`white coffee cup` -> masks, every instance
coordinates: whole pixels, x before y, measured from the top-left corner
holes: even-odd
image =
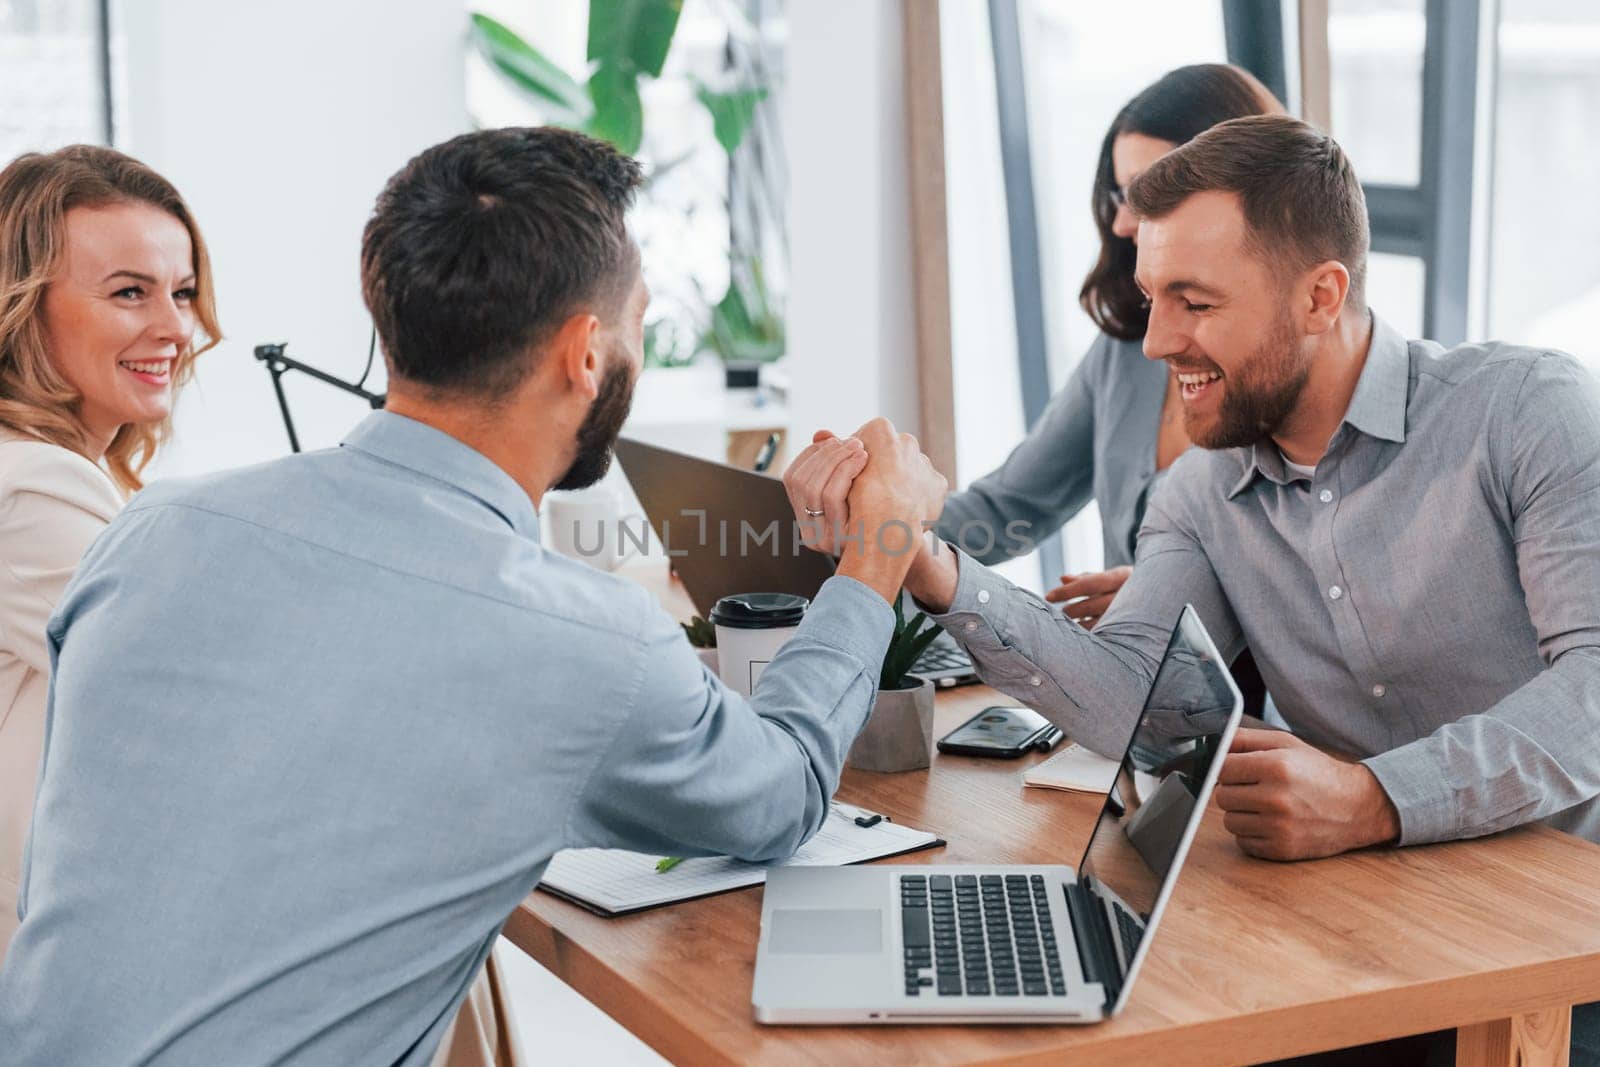
[[[552,492],[546,495],[543,508],[550,548],[562,554],[604,571],[611,571],[633,556],[642,554],[644,545],[648,544],[648,528],[643,516],[625,516],[621,494],[611,486],[600,484],[586,489],[567,492]]]
[[[775,593],[732,594],[717,601],[709,616],[716,629],[720,678],[729,688],[747,697],[751,695],[763,671],[784,644],[795,635],[809,605],[807,598],[791,594]]]

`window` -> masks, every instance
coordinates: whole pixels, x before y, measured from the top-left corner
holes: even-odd
[[[1369,254],[1366,293],[1368,304],[1378,316],[1408,339],[1424,337],[1422,316],[1425,284],[1425,269],[1423,260],[1415,256],[1373,252]]]
[[[1486,180],[1481,97],[1488,72],[1479,60],[1480,4],[1471,0],[1327,0],[1326,17],[1329,124],[1363,180],[1371,229],[1369,303],[1400,330],[1450,345],[1463,341],[1469,332],[1475,216]],[[1281,62],[1284,44],[1281,39],[1264,42],[1265,58]],[[1317,28],[1302,26],[1302,47],[1315,47]],[[1262,56],[1236,56],[1246,65]]]
[[[1341,144],[1364,182],[1411,186],[1420,182],[1422,111],[1422,77],[1426,24],[1423,0],[1331,0],[1328,17],[1329,77],[1332,134]]]
[[[1568,350],[1600,373],[1600,337],[1594,329],[1600,314],[1600,209],[1595,200],[1596,176],[1600,174],[1600,145],[1593,136],[1594,116],[1600,112],[1600,9],[1590,0],[1501,0],[1497,40],[1497,88],[1490,241],[1487,252],[1488,334],[1495,338]]]
[[[1117,5],[1061,0],[1021,0],[1019,10],[1043,270],[1043,296],[1050,348],[1050,381],[1062,384],[1098,332],[1078,303],[1078,289],[1099,251],[1099,238],[1089,210],[1091,187],[1102,140],[1114,116],[1134,95],[1176,66],[1226,59],[1221,5],[1178,0],[1153,0]]]
[[[25,151],[51,150],[73,143],[110,143],[107,30],[104,19],[105,6],[92,0],[0,0],[0,101],[0,165]]]
[[[1037,417],[1053,390],[1066,380],[1097,332],[1078,304],[1078,289],[1098,253],[1098,239],[1088,205],[1100,144],[1117,111],[1136,93],[1175,66],[1226,59],[1221,6],[1180,0],[1140,0],[1118,6],[1063,0],[991,0],[987,4],[948,2],[941,5],[945,136],[958,472],[964,484],[995,468],[1023,435],[1026,419]],[[1098,512],[1091,504],[1064,529],[1064,541],[1041,544],[1038,561],[1017,561],[1002,568],[1008,577],[1029,588],[1054,585],[1063,567],[1080,572],[1103,566]]]

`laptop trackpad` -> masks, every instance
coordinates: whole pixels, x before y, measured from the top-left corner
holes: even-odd
[[[883,912],[878,909],[778,909],[773,912],[773,927],[768,946],[769,952],[781,954],[859,954],[880,952],[882,947]]]

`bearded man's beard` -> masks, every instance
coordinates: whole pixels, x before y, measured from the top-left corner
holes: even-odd
[[[1283,315],[1239,369],[1224,378],[1222,395],[1214,421],[1202,425],[1185,407],[1185,429],[1193,443],[1208,450],[1251,446],[1271,437],[1283,424],[1293,410],[1309,377],[1311,366],[1310,358],[1300,350],[1300,338],[1289,316]]]
[[[630,410],[634,384],[626,359],[614,356],[602,381],[598,393],[577,433],[577,451],[573,463],[552,489],[564,491],[586,488],[598,482],[608,471],[612,457],[612,450]]]

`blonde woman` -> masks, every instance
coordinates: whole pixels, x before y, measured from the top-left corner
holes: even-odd
[[[52,153],[23,155],[0,171],[0,960],[15,929],[20,866],[40,760],[50,668],[45,623],[87,547],[141,483],[139,475],[167,435],[176,391],[190,378],[196,357],[219,340],[207,248],[186,204],[171,184],[142,163],[109,148],[76,145]]]

